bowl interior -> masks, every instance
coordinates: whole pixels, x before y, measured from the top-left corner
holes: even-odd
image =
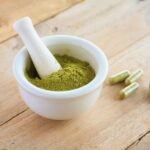
[[[86,45],[86,44],[79,41],[75,41],[72,39],[62,39],[64,40],[57,38],[53,38],[51,39],[45,39],[44,41],[47,46],[53,54],[58,54],[62,55],[65,54],[71,56],[72,56],[79,59],[83,61],[86,61],[92,66],[96,73],[97,73],[100,68],[101,64],[99,62],[97,58],[96,60],[96,54],[94,50],[91,49],[89,45]]]
[[[49,36],[42,39],[43,41],[53,54],[61,54],[59,55],[67,54],[67,55],[75,57],[81,60],[89,62],[89,63],[93,68],[95,70],[96,74],[95,78],[89,83],[86,85],[77,89],[72,90],[68,91],[57,92],[53,91],[49,91],[35,87],[35,86],[28,82],[24,75],[24,70],[30,58],[26,49],[24,48],[19,52],[15,59],[13,67],[14,73],[15,76],[20,85],[27,88],[31,88],[30,91],[32,91],[36,90],[36,94],[38,92],[48,93],[57,93],[61,94],[64,93],[68,94],[72,92],[75,94],[75,93],[82,94],[87,93],[93,90],[102,84],[102,83],[106,77],[108,68],[107,60],[104,54],[101,49],[100,49],[90,42],[86,40],[77,37],[71,36],[58,35],[56,36]]]

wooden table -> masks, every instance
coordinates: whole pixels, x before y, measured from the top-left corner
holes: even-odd
[[[86,0],[80,3],[80,0],[48,0],[40,1],[28,0],[24,1],[14,0],[1,0],[0,11],[0,98],[0,150],[123,150],[150,150],[150,99],[148,95],[148,85],[150,81],[150,5],[150,0]],[[20,98],[15,79],[12,74],[12,62],[14,57],[23,44],[18,36],[16,36],[12,28],[12,22],[25,15],[30,16],[35,24],[36,29],[41,36],[45,36],[51,34],[71,34],[83,37],[93,42],[103,49],[107,56],[109,61],[109,75],[121,70],[126,69],[134,70],[141,67],[144,71],[144,75],[140,83],[140,88],[137,93],[125,100],[119,100],[117,96],[118,92],[124,86],[120,85],[110,86],[105,84],[102,94],[94,107],[89,111],[78,118],[73,120],[63,121],[54,121],[43,118],[32,112],[24,103]]]

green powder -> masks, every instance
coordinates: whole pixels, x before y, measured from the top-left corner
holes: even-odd
[[[74,89],[81,87],[85,85],[91,81],[95,76],[95,73],[91,66],[87,62],[83,61],[80,60],[70,56],[64,55],[55,55],[56,58],[61,65],[62,67],[62,69],[56,72],[55,72],[48,76],[42,79],[40,79],[32,62],[29,62],[25,70],[25,75],[29,82],[30,82],[36,86],[47,90],[58,91],[62,91]]]

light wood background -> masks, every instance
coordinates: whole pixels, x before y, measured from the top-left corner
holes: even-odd
[[[0,6],[0,22],[1,26],[0,31],[0,91],[0,150],[75,150],[150,150],[150,100],[148,88],[150,80],[150,5],[150,0],[85,0],[84,2],[76,4],[80,0],[66,0],[54,1],[50,0],[40,1],[27,1],[21,2],[16,0],[19,6],[15,6],[14,1],[6,0],[5,2],[1,0],[4,4]],[[24,103],[20,98],[16,84],[12,74],[12,61],[17,52],[23,45],[19,37],[14,34],[12,27],[12,22],[16,19],[26,14],[32,17],[37,31],[42,37],[51,34],[71,34],[83,37],[93,42],[103,49],[107,56],[109,61],[109,75],[124,69],[129,69],[133,70],[139,68],[144,69],[144,75],[140,83],[140,88],[136,94],[123,101],[119,100],[117,94],[123,85],[111,86],[105,84],[102,94],[94,107],[90,110],[78,118],[73,120],[63,121],[54,121],[43,118],[32,112]],[[53,6],[49,6],[49,3],[54,4]]]
[[[0,42],[4,41],[13,36],[16,35],[12,27],[13,22],[18,19],[25,16],[29,16],[31,17],[34,24],[37,24],[44,21],[49,19],[49,18],[53,17],[59,13],[64,11],[68,8],[72,6],[78,2],[83,0],[0,0]]]

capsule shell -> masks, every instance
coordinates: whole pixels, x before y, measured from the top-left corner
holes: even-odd
[[[143,70],[141,69],[136,70],[135,72],[131,73],[131,74],[125,81],[125,85],[128,85],[137,81],[141,78],[143,74]]]
[[[126,87],[120,91],[120,99],[122,99],[126,98],[136,92],[139,87],[139,83],[135,82],[131,84]]]
[[[128,70],[123,70],[125,71],[122,71],[114,75],[109,78],[109,83],[112,85],[117,83],[122,82],[128,77],[129,77],[130,73]]]

